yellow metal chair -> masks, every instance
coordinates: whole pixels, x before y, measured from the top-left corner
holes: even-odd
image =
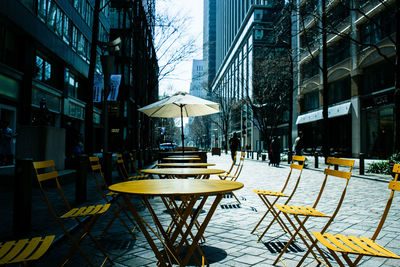
[[[107,188],[108,188],[108,184],[107,184],[102,171],[100,162],[98,157],[89,157],[90,167],[91,165],[92,174],[95,180],[98,190],[102,197],[107,203],[111,204],[110,207],[114,214],[114,215],[108,224],[107,224],[102,233],[102,236],[107,232],[117,217],[123,225],[132,236],[134,238],[136,238],[133,232],[134,232],[137,227],[133,220],[125,210],[124,208],[125,204],[123,201],[119,201],[120,194],[113,192],[109,192]],[[123,212],[133,226],[132,230],[119,213]]]
[[[117,162],[117,166],[118,172],[122,179],[126,181],[139,179],[143,179],[147,178],[148,175],[141,175],[141,174],[133,176],[130,176],[126,168],[123,158],[122,154],[116,154]]]
[[[399,256],[375,242],[384,224],[392,204],[395,191],[400,191],[400,183],[398,179],[400,171],[400,164],[395,164],[393,168],[395,175],[394,180],[389,182],[388,190],[390,190],[390,194],[381,218],[374,233],[371,238],[364,237],[348,236],[340,234],[334,235],[330,233],[318,232],[312,232],[313,236],[324,246],[328,249],[334,258],[340,266],[356,266],[358,263],[364,256],[400,259],[400,256]],[[304,256],[301,262],[306,258],[309,252],[307,252]],[[350,255],[356,255],[355,259],[350,259]],[[309,250],[315,246],[314,242]],[[340,259],[339,254],[340,253],[343,259]],[[330,262],[325,262],[330,266]]]
[[[235,151],[235,152],[232,164],[229,169],[229,170],[222,174],[217,175],[221,178],[223,174],[225,175],[229,175],[233,169],[236,163],[237,155],[237,151]]]
[[[133,176],[129,176],[133,179],[146,179],[150,176],[149,175],[141,173],[141,171],[137,168],[136,163],[136,161],[132,153],[129,153],[129,159],[131,163],[133,174],[137,174]],[[121,158],[122,160],[122,155]],[[122,161],[123,163],[123,160]]]
[[[52,216],[63,231],[68,239],[72,242],[72,246],[60,265],[65,265],[73,255],[77,249],[82,256],[87,261],[90,266],[94,266],[94,265],[85,252],[81,249],[80,244],[86,236],[88,236],[105,257],[105,261],[107,260],[113,263],[111,259],[96,239],[91,235],[90,231],[99,217],[109,209],[110,204],[91,206],[84,206],[76,208],[72,208],[65,195],[59,182],[57,170],[55,168],[55,164],[53,160],[33,162],[33,165],[38,182],[45,201]],[[66,209],[66,212],[60,216],[57,213],[48,196],[46,182],[51,180],[55,182],[59,193]],[[65,219],[75,219],[81,228],[82,231],[77,238],[74,238],[66,227],[62,221]],[[81,220],[85,218],[89,220]]]
[[[283,230],[290,233],[290,230],[286,226],[281,220],[280,215],[280,211],[277,212],[274,208],[274,206],[281,197],[286,199],[284,205],[287,205],[293,196],[299,184],[304,166],[305,158],[304,156],[298,156],[294,155],[290,167],[290,171],[288,175],[285,183],[280,191],[271,191],[255,189],[253,191],[259,196],[263,203],[267,206],[267,210],[253,229],[251,233],[255,232],[262,222],[270,212],[273,216],[273,219],[259,237],[258,242],[261,240],[275,221],[276,220]],[[294,185],[289,188],[290,192],[287,194],[288,185],[294,182],[290,183],[293,172],[294,169],[299,171],[298,172],[297,180],[295,180]],[[275,198],[272,202],[269,198]]]
[[[24,266],[27,266],[29,262],[36,260],[43,256],[50,247],[55,237],[54,235],[43,237],[37,237],[30,239],[23,239],[15,241],[8,241],[0,244],[0,265],[4,265],[11,264],[20,263]]]
[[[339,158],[328,158],[327,161],[328,166],[324,171],[325,176],[318,195],[313,205],[314,206],[279,205],[275,203],[275,208],[281,211],[295,231],[292,235],[290,239],[280,253],[273,264],[275,265],[280,259],[295,238],[299,236],[302,241],[306,246],[311,254],[317,259],[317,255],[315,253],[310,247],[311,247],[310,243],[316,243],[311,234],[305,226],[305,223],[311,218],[329,218],[322,229],[321,233],[325,232],[337,214],[343,202],[351,175],[352,168],[354,165],[354,160],[343,159]],[[319,202],[326,188],[328,177],[343,178],[343,189],[338,202],[337,201],[336,207],[331,215],[324,214],[316,209]],[[337,166],[341,166],[349,170],[347,171],[331,169],[331,167],[336,165]],[[318,246],[316,244],[315,247],[326,262],[327,261],[326,257]],[[339,179],[330,185],[338,187]]]
[[[243,167],[244,166],[245,152],[241,152],[241,157],[240,157],[238,165],[234,173],[232,174],[221,174],[217,176],[222,180],[225,180],[230,179],[228,180],[236,181],[240,175]],[[237,197],[233,192],[230,192],[231,195],[237,200],[240,205],[241,203]],[[236,154],[235,157],[236,159]]]

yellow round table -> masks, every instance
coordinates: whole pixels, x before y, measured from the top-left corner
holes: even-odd
[[[209,175],[217,174],[221,174],[225,172],[225,170],[217,169],[195,168],[160,168],[156,169],[145,169],[140,171],[143,173],[148,174],[152,176],[157,175],[161,178],[167,178],[171,179],[176,178],[181,178],[194,177],[197,179],[207,179],[211,176]]]
[[[137,223],[148,242],[159,262],[159,266],[171,266],[175,264],[186,267],[191,257],[196,261],[197,265],[202,265],[202,259],[200,259],[193,253],[196,249],[204,259],[204,263],[208,264],[203,252],[198,244],[209,222],[224,194],[242,188],[243,184],[239,182],[222,180],[175,179],[158,179],[154,180],[140,180],[124,182],[110,186],[109,190],[116,192],[121,193],[125,202],[135,218]],[[153,219],[153,223],[145,221],[134,205],[130,201],[130,195],[135,195],[141,198],[152,216],[148,217]],[[160,197],[170,215],[171,219],[170,223],[162,224],[158,217],[161,212],[158,208],[157,211],[152,205],[160,202],[151,201],[153,197]],[[209,196],[211,196],[212,203],[205,215],[199,216]],[[180,204],[176,203],[175,197],[179,197],[182,201]],[[185,252],[183,249],[185,244],[188,248]],[[196,208],[193,207],[199,202]],[[156,242],[157,239],[162,242]]]
[[[166,157],[168,158],[164,158],[163,157],[162,162],[176,163],[177,162],[181,163],[185,162],[190,163],[196,162],[200,162],[202,160],[198,157]]]
[[[156,164],[157,167],[166,168],[206,168],[210,166],[214,166],[217,164],[211,163],[160,163]]]
[[[167,158],[200,158],[199,156],[195,155],[172,155],[170,156],[165,157]]]

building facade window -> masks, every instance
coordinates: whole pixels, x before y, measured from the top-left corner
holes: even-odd
[[[328,68],[333,66],[342,61],[350,57],[350,40],[346,38],[344,38],[334,43],[334,44],[328,47],[327,52],[327,64]]]
[[[343,1],[338,1],[336,5],[328,10],[327,15],[327,22],[328,28],[332,27],[337,30],[337,26],[344,23],[349,23],[350,9],[349,0],[344,0],[346,1],[341,0]]]
[[[371,44],[375,44],[382,40],[390,35],[395,32],[396,27],[395,25],[394,12],[390,12],[390,7],[387,10],[380,13],[371,19],[370,19],[364,24],[360,28],[360,40],[363,45],[363,48],[367,48]]]
[[[53,0],[37,0],[37,15],[39,19],[43,22],[58,36],[68,45],[72,48],[73,51],[77,52],[79,56],[87,62],[88,62],[90,55],[90,47],[89,42],[87,39],[72,22],[68,17],[58,6]],[[83,6],[85,6],[86,1],[76,1],[74,0],[73,4],[78,11],[83,10]],[[108,34],[102,25],[102,31],[100,37],[103,42],[105,38],[108,38]]]
[[[301,65],[301,76],[302,80],[308,79],[318,74],[319,72],[319,65],[316,57],[313,57],[312,59],[308,61]]]
[[[314,91],[304,94],[304,100],[302,112],[306,112],[317,109],[319,106],[319,92],[318,90],[314,90]]]
[[[50,63],[41,57],[40,56],[36,56],[35,76],[36,79],[45,82],[50,82],[50,81],[52,77],[52,67],[51,63]]]
[[[68,94],[68,96],[73,98],[78,99],[78,93],[79,83],[77,77],[73,73],[72,74],[68,68],[65,69],[64,78],[65,86],[67,90]]]
[[[347,76],[347,77],[340,79],[329,84],[329,90],[328,103],[329,105],[344,101],[350,99],[351,95],[351,80],[350,76]]]
[[[363,80],[363,86],[362,90],[363,94],[367,94],[389,88],[394,86],[395,78],[394,73],[395,73],[394,69],[394,65],[386,61],[385,61],[380,64],[373,65],[364,69]]]

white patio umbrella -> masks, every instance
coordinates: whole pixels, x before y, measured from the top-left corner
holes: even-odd
[[[184,152],[184,140],[183,121],[183,117],[191,117],[208,115],[218,113],[220,112],[219,108],[219,104],[214,102],[190,95],[184,92],[180,92],[171,96],[146,106],[139,109],[138,110],[144,113],[150,117],[169,118],[181,118],[182,144],[183,150]]]

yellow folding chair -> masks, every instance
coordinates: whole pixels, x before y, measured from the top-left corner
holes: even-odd
[[[311,218],[329,218],[321,231],[321,234],[325,232],[337,214],[343,202],[351,175],[352,168],[354,165],[354,160],[343,159],[339,158],[328,158],[327,161],[328,166],[324,171],[325,176],[318,195],[312,207],[308,206],[282,205],[275,204],[275,208],[282,212],[294,230],[294,232],[289,240],[276,259],[273,264],[275,265],[280,259],[295,238],[299,236],[302,241],[306,246],[311,254],[318,260],[317,256],[314,251],[313,251],[309,242],[316,243],[311,234],[305,226],[305,223]],[[326,188],[328,177],[343,178],[344,183],[342,192],[334,210],[332,214],[328,215],[319,211],[316,209]],[[341,166],[348,169],[347,171],[331,169],[331,167],[336,165],[337,167]],[[316,244],[315,247],[326,262],[327,261],[326,257],[318,246]],[[338,187],[339,179],[332,183],[336,188]]]
[[[37,260],[45,254],[45,253],[50,247],[55,237],[54,235],[43,237],[37,237],[30,239],[23,239],[15,241],[8,241],[0,244],[0,265],[5,265],[9,264],[20,263],[24,266],[28,266],[28,263],[32,261]]]
[[[234,167],[236,163],[237,153],[237,152],[236,150],[234,156],[233,161],[229,169],[229,170],[224,173],[223,174],[228,175],[230,174]],[[220,174],[218,176],[221,178],[220,176],[222,176],[222,174]]]
[[[136,165],[134,165],[133,170],[134,168],[134,173],[136,173],[139,175],[130,176],[128,171],[125,166],[124,159],[121,153],[116,155],[117,159],[118,174],[122,177],[122,179],[126,181],[131,180],[140,179],[144,179],[148,177],[148,175],[146,174],[142,174],[137,172]],[[131,156],[132,155],[128,156],[131,157]]]
[[[146,174],[144,174],[137,168],[136,161],[133,155],[134,154],[130,152],[129,154],[129,158],[131,162],[132,170],[134,172],[131,172],[138,175],[136,176],[142,176],[141,179],[147,178],[150,176]]]
[[[290,231],[283,222],[280,221],[282,220],[279,216],[281,212],[274,209],[274,206],[281,197],[286,199],[284,205],[287,205],[293,196],[299,184],[304,166],[305,158],[304,156],[300,156],[294,155],[290,167],[290,171],[288,175],[285,183],[280,191],[271,191],[256,189],[253,190],[260,198],[265,205],[267,206],[267,210],[253,229],[251,233],[255,232],[262,222],[270,212],[273,216],[273,219],[259,237],[258,242],[260,241],[270,228],[275,221],[276,220],[283,230],[290,233]],[[293,173],[293,169],[298,170],[298,175],[296,180],[290,189],[289,187],[290,193],[286,192]],[[275,199],[273,201],[269,200],[268,197]]]
[[[87,261],[90,266],[94,266],[94,265],[85,252],[81,249],[80,244],[87,235],[106,258],[104,261],[108,260],[111,263],[114,263],[96,239],[91,235],[90,231],[99,217],[109,209],[110,204],[91,206],[85,206],[76,208],[72,208],[65,195],[59,182],[57,170],[55,168],[55,164],[53,160],[33,162],[33,165],[38,182],[43,196],[47,206],[52,216],[63,231],[68,239],[72,242],[72,246],[62,261],[61,265],[65,265],[73,255],[77,249],[82,256]],[[58,191],[67,210],[63,215],[59,216],[57,213],[48,196],[46,182],[49,181],[55,181]],[[81,228],[82,231],[77,238],[74,238],[66,227],[62,221],[65,219],[75,219]],[[84,218],[88,218],[88,220],[83,220]]]
[[[125,210],[124,208],[125,204],[123,201],[119,201],[120,194],[108,191],[108,185],[104,177],[103,173],[101,169],[102,168],[98,157],[89,157],[90,167],[91,165],[92,174],[95,180],[98,190],[102,197],[106,202],[110,204],[110,208],[114,213],[114,215],[110,221],[106,226],[103,231],[101,236],[103,236],[109,229],[117,217],[123,225],[132,236],[133,238],[137,238],[135,237],[134,232],[137,227],[133,220]],[[123,212],[133,226],[132,230],[125,221],[120,215],[121,211]]]
[[[336,261],[341,266],[356,266],[364,256],[400,259],[400,256],[399,256],[375,242],[384,224],[392,204],[395,191],[400,191],[400,181],[398,181],[400,170],[400,164],[395,164],[393,168],[395,175],[394,180],[389,182],[388,190],[390,190],[390,194],[384,210],[380,220],[374,233],[371,238],[363,237],[358,237],[351,235],[333,234],[320,232],[312,232],[313,236],[324,246],[328,249]],[[307,251],[300,263],[302,263],[309,253],[309,251]],[[356,255],[355,259],[351,259],[349,255]],[[313,249],[316,243],[313,243],[309,250]],[[327,265],[331,266],[330,262],[326,262]],[[340,259],[339,254],[340,253],[343,259]]]
[[[221,174],[217,176],[222,180],[225,180],[230,179],[228,180],[236,181],[240,175],[243,167],[244,166],[245,152],[241,152],[241,156],[239,160],[239,162],[235,171],[233,174]],[[241,203],[237,197],[233,192],[230,192],[230,193],[238,202],[240,205]],[[236,156],[235,154],[235,158],[236,160]]]

